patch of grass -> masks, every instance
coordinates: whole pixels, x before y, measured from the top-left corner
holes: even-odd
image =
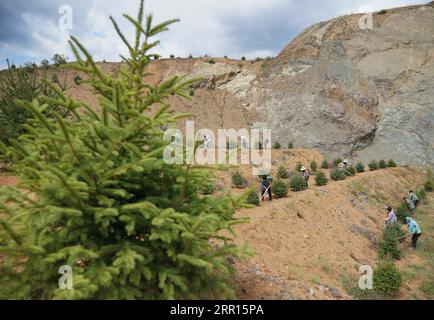
[[[320,277],[316,276],[314,276],[313,278],[312,276],[311,282],[316,285],[320,285],[321,284],[321,280]]]
[[[378,292],[372,289],[367,289],[363,290],[359,288],[358,283],[359,278],[341,274],[339,278],[343,288],[349,295],[359,300],[384,300],[389,298]]]
[[[420,286],[420,290],[430,298],[434,298],[434,279],[426,279],[425,282],[424,280]]]
[[[325,273],[329,274],[331,272],[331,268],[329,263],[327,257],[321,257],[321,264],[322,264],[321,268]]]
[[[413,292],[421,299],[434,299],[434,236],[434,221],[432,218],[432,212],[434,212],[434,197],[428,193],[424,202],[417,208],[417,220],[422,229],[422,236],[418,243],[418,248],[414,253],[418,255],[422,259],[422,263],[415,265],[414,264],[406,266],[402,271],[405,280],[418,283],[418,288],[420,291]]]
[[[287,267],[288,271],[290,274],[294,274],[297,279],[297,280],[302,281],[304,278],[304,273],[303,269],[295,265],[289,264]]]

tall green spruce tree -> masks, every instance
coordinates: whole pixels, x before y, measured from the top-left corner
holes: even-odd
[[[88,75],[88,81],[99,98],[99,108],[95,109],[68,97],[55,87],[57,98],[41,96],[31,102],[20,102],[35,115],[27,126],[28,131],[9,146],[1,145],[1,156],[11,160],[10,172],[20,178],[17,187],[2,187],[0,201],[0,252],[7,260],[0,264],[0,299],[148,299],[234,298],[233,269],[227,261],[228,256],[241,257],[241,252],[233,242],[232,226],[243,221],[233,219],[234,210],[243,204],[247,195],[235,198],[227,196],[218,198],[200,195],[205,169],[189,165],[167,165],[163,159],[164,146],[162,126],[172,125],[183,116],[170,113],[167,99],[172,95],[188,98],[185,89],[192,82],[177,76],[155,87],[145,81],[148,75],[145,70],[150,61],[159,56],[148,52],[159,43],[151,39],[177,20],[172,20],[153,26],[152,15],[144,17],[142,0],[137,20],[124,15],[136,28],[134,43],[130,44],[111,18],[117,32],[129,50],[129,57],[122,57],[125,65],[117,77],[106,74],[96,65],[92,57],[79,41],[72,36],[70,43],[77,62],[69,66]],[[59,285],[59,268],[63,265],[70,265],[73,271],[73,290],[60,290]],[[67,120],[55,113],[49,118],[43,112],[49,102],[70,109],[74,116]]]

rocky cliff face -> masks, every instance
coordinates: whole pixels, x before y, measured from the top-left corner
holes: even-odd
[[[373,29],[363,30],[359,28],[360,15],[345,16],[309,27],[291,42],[275,59],[258,61],[240,61],[216,58],[182,59],[165,59],[153,62],[148,69],[153,74],[149,81],[157,83],[175,75],[186,75],[203,79],[191,87],[192,101],[172,98],[172,105],[179,112],[191,112],[195,114],[197,128],[209,128],[213,130],[221,128],[247,128],[257,121],[265,121],[271,127],[273,138],[285,146],[290,139],[298,147],[317,148],[329,157],[339,156],[367,161],[373,159],[393,159],[399,163],[434,165],[434,2],[424,5],[393,9],[373,15]],[[77,87],[72,84],[70,94],[97,104],[85,87]],[[118,73],[119,64],[101,64],[104,69]]]
[[[363,30],[359,28],[359,20],[362,15],[352,15],[317,24],[307,29],[289,44],[260,76],[252,84],[247,94],[246,107],[257,112],[271,126],[274,137],[284,143],[289,139],[294,140],[296,146],[315,147],[330,155],[346,156],[366,160],[374,158],[393,158],[402,163],[434,164],[434,1],[427,5],[394,9],[373,15],[373,29]]]

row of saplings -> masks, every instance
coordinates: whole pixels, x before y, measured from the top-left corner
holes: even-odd
[[[308,187],[300,170],[303,166],[302,162],[298,162],[293,173],[289,172],[283,165],[279,166],[277,173],[277,179],[272,183],[271,191],[276,198],[283,198],[287,196],[289,191],[297,192],[306,190]],[[326,177],[325,172],[318,170],[318,165],[316,161],[311,161],[310,166],[311,173],[314,177],[317,186],[323,186],[327,184],[329,180],[338,181],[346,179],[347,176],[352,176],[365,171],[365,166],[362,162],[358,162],[355,166],[348,167],[345,171],[338,168],[338,164],[342,163],[342,159],[336,159],[331,162],[326,159],[321,163],[321,169],[327,169],[331,168],[330,175],[330,179]],[[392,159],[387,162],[383,160],[377,161],[373,160],[368,163],[369,171],[390,167],[396,167],[396,164]],[[248,186],[246,180],[239,172],[235,172],[232,176],[232,185],[238,188],[243,188]],[[259,205],[261,199],[256,191],[252,190],[247,199],[247,204]]]
[[[394,260],[400,260],[403,254],[400,244],[407,237],[408,233],[402,229],[402,225],[406,223],[406,217],[412,216],[412,214],[405,203],[401,203],[397,208],[396,212],[397,222],[390,224],[386,224],[383,233],[383,239],[379,242],[378,249],[381,260],[373,275],[373,293],[381,295],[381,297],[392,298],[396,296],[399,291],[403,281],[403,277],[401,273],[394,264]],[[427,192],[434,192],[434,178],[430,172],[423,187],[416,191],[416,193],[420,201],[423,201],[426,197]]]

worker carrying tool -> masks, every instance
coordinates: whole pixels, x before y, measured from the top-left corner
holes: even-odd
[[[273,179],[272,177],[268,175],[264,175],[263,177],[262,175],[261,188],[261,196],[260,201],[264,201],[265,196],[268,191],[268,196],[270,201],[272,201],[272,192],[271,190]]]

